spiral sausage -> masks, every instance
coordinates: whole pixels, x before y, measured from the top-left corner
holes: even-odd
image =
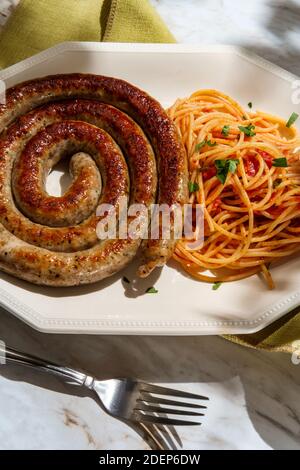
[[[109,77],[79,74],[49,76],[23,83],[7,90],[6,105],[0,105],[0,269],[17,277],[39,284],[58,286],[68,286],[95,282],[113,274],[123,268],[136,254],[142,241],[128,237],[124,239],[98,240],[95,228],[100,219],[96,214],[96,207],[102,203],[117,206],[121,196],[127,197],[130,203],[140,203],[149,208],[154,201],[171,205],[184,203],[186,199],[186,164],[183,148],[173,125],[158,102],[142,91],[127,82]],[[154,267],[164,265],[171,255],[176,241],[159,239],[143,243],[143,263],[139,270],[140,276],[146,276]],[[62,197],[49,196],[45,189],[45,180],[48,173],[59,160],[71,155],[70,166],[73,182]]]

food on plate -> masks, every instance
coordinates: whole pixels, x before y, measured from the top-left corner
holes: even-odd
[[[204,218],[204,239],[203,246],[194,250],[188,248],[189,240],[183,239],[177,243],[174,257],[189,274],[202,281],[215,283],[218,288],[222,281],[231,281],[248,277],[256,273],[262,273],[271,289],[274,285],[269,268],[273,263],[299,251],[300,247],[300,151],[300,138],[294,123],[298,116],[295,112],[286,120],[260,111],[254,112],[252,102],[247,103],[249,110],[245,110],[230,97],[216,90],[199,90],[186,99],[178,99],[168,111],[180,134],[188,157],[190,204],[203,204]]]
[[[98,240],[95,228],[99,220],[96,209],[99,204],[109,204],[115,207],[121,197],[128,197],[130,203],[142,203],[148,208],[155,201],[169,205],[185,203],[187,195],[187,179],[185,153],[174,125],[158,102],[136,87],[122,80],[101,76],[81,74],[69,74],[44,77],[22,83],[7,90],[5,105],[0,105],[0,269],[15,276],[37,284],[56,286],[68,286],[95,282],[119,271],[134,258],[142,241],[134,238]],[[175,241],[160,238],[143,242],[143,263],[139,271],[141,276],[147,276],[155,267],[164,265],[174,251]],[[71,157],[70,167],[73,178],[70,187],[61,197],[50,196],[45,189],[45,178],[55,164],[63,157]]]

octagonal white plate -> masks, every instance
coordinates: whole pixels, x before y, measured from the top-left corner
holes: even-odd
[[[296,257],[272,270],[277,288],[270,292],[258,276],[242,281],[222,285],[219,290],[213,291],[211,285],[194,281],[177,271],[174,266],[169,266],[133,287],[122,283],[123,274],[132,279],[135,268],[131,266],[121,274],[92,286],[72,288],[47,288],[34,286],[1,273],[0,302],[2,306],[37,329],[47,332],[109,334],[157,334],[188,335],[247,333],[257,331],[300,304],[300,258]],[[242,49],[227,46],[207,47],[179,45],[170,45],[78,43],[64,43],[0,72],[0,78],[9,86],[30,78],[51,74],[74,72],[87,72],[123,78],[144,89],[159,100],[164,106],[168,106],[178,97],[183,97],[200,88],[217,88],[231,95],[245,105],[252,100],[253,106],[288,118],[293,111],[300,113],[300,106],[292,103],[292,94],[300,83],[295,76]],[[145,294],[146,288],[155,284],[159,292],[155,295]],[[55,174],[49,181],[49,187],[56,184]]]

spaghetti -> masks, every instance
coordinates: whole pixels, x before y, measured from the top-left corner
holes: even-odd
[[[168,111],[179,132],[185,147],[189,164],[189,177],[190,203],[204,205],[204,243],[200,249],[192,250],[187,246],[190,240],[182,239],[177,244],[174,257],[188,273],[198,280],[211,283],[242,279],[261,272],[271,289],[274,285],[269,269],[270,263],[293,254],[300,250],[300,153],[296,150],[300,145],[300,138],[293,123],[297,116],[294,112],[287,124],[283,119],[261,112],[247,112],[229,96],[215,90],[201,90],[193,93],[189,99],[178,99]]]

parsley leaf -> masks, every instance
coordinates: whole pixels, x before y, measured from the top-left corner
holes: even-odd
[[[158,293],[158,290],[154,287],[149,287],[148,289],[147,287],[146,293],[154,294]]]
[[[251,124],[249,124],[249,125],[245,127],[243,126],[238,126],[239,130],[243,132],[248,136],[251,137],[256,135],[255,131],[254,133],[255,126]]]
[[[212,288],[215,292],[218,288],[219,290],[219,288],[222,284],[222,282],[215,282],[212,287]]]
[[[230,173],[235,173],[236,169],[237,169],[237,165],[239,162],[240,161],[236,160],[231,159],[227,161],[229,162],[228,165],[228,169]]]
[[[206,142],[205,140],[201,142],[197,144],[196,143],[195,149],[196,153],[197,151],[198,153],[205,144]]]
[[[248,106],[251,110],[252,106],[252,102],[249,102],[248,105]]]
[[[227,177],[228,173],[235,173],[237,169],[237,165],[239,164],[239,160],[233,159],[225,159],[223,160],[215,160],[214,164],[217,170],[217,177],[222,184],[225,184]]]
[[[277,167],[288,167],[288,163],[286,157],[281,157],[283,158],[278,158],[273,160],[272,165],[272,166]]]
[[[227,137],[229,134],[230,130],[230,126],[228,125],[224,125],[221,132],[223,135]]]
[[[211,142],[211,140],[206,140],[206,139],[200,142],[201,143],[196,144],[195,149],[196,152],[199,152],[203,146],[204,147],[206,145],[211,146],[209,147],[214,147],[216,144],[216,142]]]
[[[188,186],[190,194],[191,193],[195,192],[199,190],[199,184],[196,182],[189,181]]]
[[[289,118],[286,124],[286,127],[289,128],[293,125],[299,116],[297,113],[293,112]]]

